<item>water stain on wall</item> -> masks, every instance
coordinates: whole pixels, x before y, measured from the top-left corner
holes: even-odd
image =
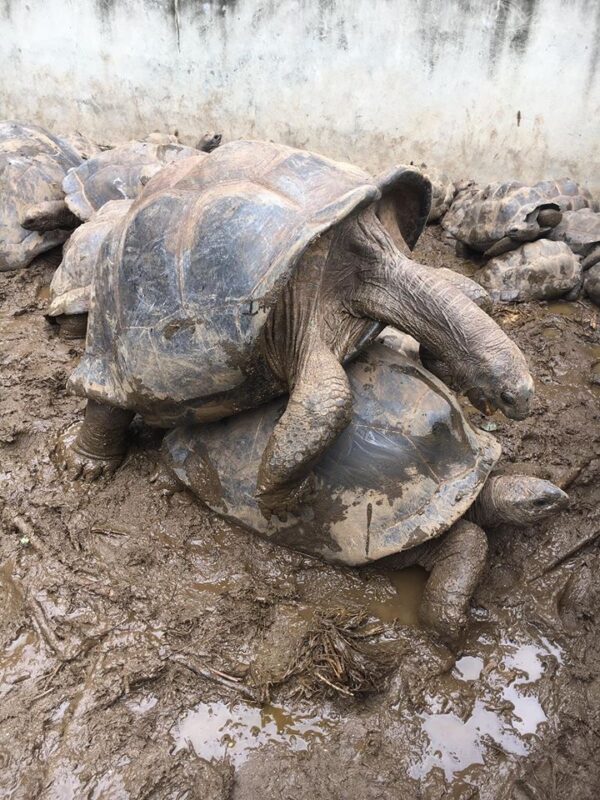
[[[507,42],[512,52],[522,57],[526,52],[537,10],[538,0],[499,0],[497,5],[492,39],[489,54],[489,75],[493,74]]]

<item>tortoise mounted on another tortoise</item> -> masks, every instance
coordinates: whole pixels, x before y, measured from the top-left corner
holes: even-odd
[[[259,405],[280,394],[291,393],[286,409],[268,441],[258,475],[258,494],[264,513],[296,506],[310,488],[310,467],[345,428],[352,416],[352,394],[342,365],[389,324],[414,336],[432,356],[433,363],[458,390],[465,392],[480,407],[497,407],[513,418],[527,416],[534,387],[523,355],[490,318],[447,281],[402,254],[375,214],[375,205],[383,199],[397,210],[389,222],[412,248],[426,222],[430,198],[430,184],[416,169],[396,167],[376,181],[358,168],[308,152],[269,143],[239,141],[221,147],[184,176],[175,187],[141,194],[119,226],[105,239],[95,284],[85,355],[69,382],[73,390],[89,399],[82,429],[64,436],[61,458],[72,473],[94,476],[117,465],[124,455],[124,434],[135,411],[161,427],[219,419]]]

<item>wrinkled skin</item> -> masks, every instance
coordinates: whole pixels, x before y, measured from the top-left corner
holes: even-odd
[[[389,559],[397,569],[417,564],[430,572],[419,612],[422,622],[437,632],[441,638],[450,643],[456,642],[465,628],[470,601],[487,564],[488,541],[484,529],[506,524],[526,528],[551,517],[567,507],[569,499],[566,493],[549,481],[525,475],[491,476],[464,519],[458,521],[445,535]]]

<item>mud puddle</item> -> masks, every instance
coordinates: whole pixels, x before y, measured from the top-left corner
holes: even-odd
[[[253,706],[245,703],[227,704],[223,702],[200,703],[188,712],[177,724],[171,733],[177,750],[191,747],[197,755],[207,760],[228,758],[236,767],[246,762],[252,752],[271,744],[280,744],[291,752],[305,751],[316,745],[324,743],[328,735],[333,732],[339,717],[330,710],[322,709],[316,714],[298,709],[293,710],[271,705]]]
[[[441,769],[447,781],[469,781],[473,767],[486,765],[486,756],[491,749],[509,756],[526,756],[533,746],[541,726],[549,721],[539,696],[539,682],[548,668],[547,664],[549,660],[557,667],[563,664],[563,649],[546,639],[518,642],[503,640],[495,648],[490,648],[485,638],[477,641],[481,655],[464,655],[456,661],[450,678],[470,685],[468,691],[473,693],[473,705],[462,717],[453,712],[433,711],[421,715],[422,729],[430,742],[421,759],[411,770],[411,776],[421,779],[434,769]],[[432,709],[443,705],[446,695],[433,695],[430,699]]]

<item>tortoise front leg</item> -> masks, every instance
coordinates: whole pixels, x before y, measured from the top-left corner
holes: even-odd
[[[257,479],[257,499],[263,514],[268,518],[271,513],[279,514],[295,510],[309,495],[312,484],[309,472],[312,466],[349,423],[352,415],[352,394],[345,371],[332,352],[322,346],[308,349],[306,359],[299,373],[284,413],[276,425],[264,451]]]
[[[437,542],[432,542],[423,555],[417,562],[431,573],[426,584],[419,613],[422,622],[437,632],[445,639],[451,642],[456,641],[466,624],[469,603],[486,565],[488,546],[486,534],[479,526],[462,518]]]
[[[74,480],[79,478],[92,481],[104,474],[111,474],[116,470],[123,460],[126,450],[126,432],[135,413],[128,410],[114,407],[88,399],[84,421],[69,429],[61,436],[56,451],[56,456],[60,466],[68,472],[70,478]]]

